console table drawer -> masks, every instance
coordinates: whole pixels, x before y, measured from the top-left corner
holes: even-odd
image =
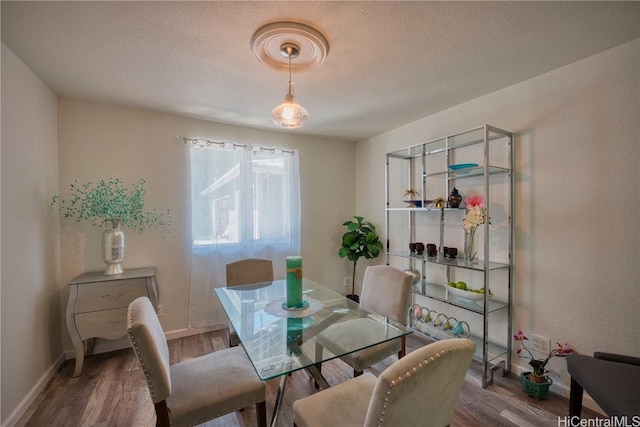
[[[91,312],[116,308],[128,307],[128,303],[141,296],[148,296],[144,279],[131,279],[115,282],[86,284],[78,288],[78,295],[75,308],[75,313],[82,313]]]
[[[117,309],[107,310],[90,313],[77,314],[75,317],[76,326],[80,336],[83,340],[94,337],[109,339],[117,339],[125,335],[127,322],[127,312],[128,308],[119,308]]]

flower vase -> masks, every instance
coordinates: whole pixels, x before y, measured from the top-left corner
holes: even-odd
[[[474,263],[477,262],[477,252],[475,238],[476,228],[472,228],[472,229],[465,233],[464,250],[464,258],[466,261]]]
[[[121,222],[119,219],[105,220],[106,229],[103,233],[102,238],[102,256],[103,260],[108,266],[104,274],[107,275],[123,274],[122,262],[124,258],[125,248],[125,235],[121,228]]]

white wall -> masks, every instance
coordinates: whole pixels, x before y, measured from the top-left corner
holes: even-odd
[[[349,263],[336,255],[341,241],[342,223],[355,213],[355,144],[327,139],[301,136],[293,132],[270,132],[133,109],[59,98],[59,190],[62,195],[68,192],[68,186],[75,178],[82,182],[118,177],[129,183],[144,178],[147,182],[147,202],[149,207],[171,210],[173,218],[172,232],[164,237],[159,231],[150,230],[140,234],[126,230],[127,250],[123,268],[156,266],[160,297],[164,314],[161,319],[165,332],[177,331],[188,327],[189,273],[188,147],[174,140],[174,136],[201,137],[219,140],[299,149],[302,199],[302,252],[305,275],[343,293],[342,278],[349,275]],[[105,266],[101,259],[100,244],[102,229],[87,224],[61,220],[61,288],[63,301],[68,297],[67,282],[82,272],[103,270]],[[73,347],[65,329],[64,349],[69,350]]]
[[[583,354],[591,354],[595,351],[608,351],[640,356],[640,335],[636,329],[640,321],[640,282],[639,212],[640,200],[640,39],[627,44],[463,104],[362,142],[357,145],[357,210],[381,224],[384,218],[384,160],[386,152],[488,123],[515,133],[516,161],[516,181],[515,328],[551,338],[552,343],[567,342]],[[565,393],[568,382],[564,360],[551,364],[563,373],[557,392]],[[527,369],[526,359],[514,358],[513,362]]]
[[[56,96],[2,43],[2,62],[1,187],[2,198],[1,215],[1,331],[2,335],[1,364],[1,424],[6,425],[20,418],[20,412],[37,393],[44,386],[56,363],[60,363],[62,354],[61,313],[58,271],[57,219],[49,206],[51,196],[57,192],[57,117]]]

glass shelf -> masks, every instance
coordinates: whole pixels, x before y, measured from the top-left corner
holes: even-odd
[[[440,285],[423,281],[422,281],[411,288],[411,292],[458,307],[481,314],[485,313],[484,306],[484,300],[473,301],[460,298],[448,292],[445,286]],[[508,307],[508,303],[491,298],[489,298],[487,312],[491,312],[506,308]]]
[[[429,257],[431,256],[413,254],[409,252],[388,252],[387,255],[411,259],[449,266],[474,270],[479,271],[485,271],[484,260],[479,260],[476,262],[472,262],[468,261],[463,258],[441,258],[437,256]],[[489,262],[488,270],[496,270],[510,267],[508,263]]]
[[[450,150],[457,149],[468,146],[485,143],[484,134],[484,127],[479,127],[458,134],[443,138],[439,138],[428,141],[400,150],[388,153],[388,157],[402,159],[412,159],[435,154]],[[488,126],[488,141],[504,138],[510,133]]]
[[[387,208],[388,211],[435,211],[439,212],[443,208],[429,207],[425,207],[421,208],[415,207],[404,207],[400,208]],[[464,208],[444,208],[445,211],[459,211],[464,212],[467,210]]]
[[[458,170],[456,171],[454,170],[437,172],[423,175],[426,177],[441,177],[449,179],[461,179],[475,177],[480,177],[485,175],[485,166],[479,166]],[[501,167],[493,166],[488,166],[488,174],[492,175],[509,173],[510,169]]]
[[[442,328],[435,326],[431,323],[418,322],[411,325],[411,329],[420,333],[434,340],[439,340],[453,338],[453,334],[443,330]],[[488,342],[488,357],[487,359],[489,363],[494,363],[497,361],[501,361],[506,358],[508,351],[506,347],[494,343]],[[471,334],[469,338],[476,344],[476,348],[474,356],[475,360],[483,361],[483,338]]]

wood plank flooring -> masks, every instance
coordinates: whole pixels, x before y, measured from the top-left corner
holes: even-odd
[[[155,426],[155,413],[144,379],[132,350],[127,349],[93,356],[86,358],[82,375],[76,378],[72,377],[74,361],[70,360],[63,363],[59,373],[50,383],[42,396],[29,409],[23,418],[19,421],[18,426],[95,427]],[[523,392],[515,375],[504,377],[498,372],[495,377],[495,384],[484,391],[481,387],[479,365],[474,362],[466,377],[451,427],[482,427],[517,426],[530,427],[558,426],[558,416],[564,417],[568,412],[568,400],[551,393],[545,400],[539,401],[526,396]],[[226,331],[218,331],[169,341],[171,364],[226,347],[227,339]],[[293,426],[292,404],[295,400],[315,392],[313,382],[305,372],[296,372],[289,379],[281,412],[277,426]],[[255,408],[249,408],[240,412],[232,413],[201,425],[207,427],[256,426]],[[323,364],[323,373],[331,386],[352,378],[352,370],[345,364],[337,360]],[[267,415],[270,420],[279,380],[268,381],[267,396]],[[414,334],[407,338],[407,352],[427,343],[425,339]],[[392,357],[370,368],[376,376],[396,359]],[[582,413],[584,418],[595,418],[598,414],[585,408]]]

